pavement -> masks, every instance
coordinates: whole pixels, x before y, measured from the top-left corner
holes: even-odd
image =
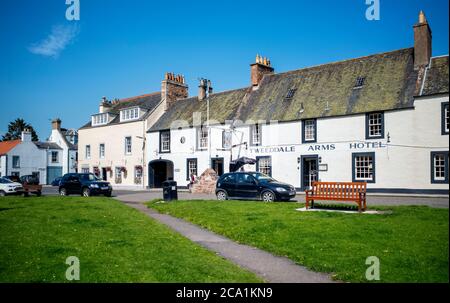
[[[224,258],[256,274],[267,282],[276,283],[335,283],[328,274],[313,272],[302,266],[296,264],[287,258],[275,256],[262,250],[247,245],[239,244],[227,238],[180,219],[173,217],[169,215],[161,214],[139,202],[124,202],[125,204],[138,210],[144,213],[150,217],[164,224],[194,242],[218,254]],[[119,201],[122,197],[116,197]]]

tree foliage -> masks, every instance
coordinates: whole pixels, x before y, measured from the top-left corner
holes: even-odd
[[[2,136],[2,140],[0,141],[4,141],[20,139],[22,131],[26,129],[30,130],[32,138],[32,141],[39,141],[38,136],[36,132],[31,125],[27,123],[22,119],[19,118],[9,123],[8,128],[8,130],[6,134]]]

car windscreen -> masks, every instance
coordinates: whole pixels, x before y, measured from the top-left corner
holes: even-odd
[[[14,183],[8,179],[4,178],[0,178],[0,182],[1,184],[5,184]]]
[[[267,175],[262,173],[252,173],[251,175],[255,178],[260,182],[269,182],[274,181],[276,180]]]
[[[81,180],[84,181],[98,181],[101,179],[97,178],[94,174],[81,174],[80,177]]]

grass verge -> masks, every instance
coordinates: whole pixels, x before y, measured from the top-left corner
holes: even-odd
[[[8,197],[0,199],[0,282],[66,282],[65,273],[68,267],[65,263],[67,256],[77,256],[80,261],[80,282],[261,282],[254,274],[240,268],[224,259],[192,242],[143,214],[112,199],[96,197],[85,198],[81,197]]]
[[[382,210],[392,210],[391,214],[376,215],[362,214],[350,214],[323,212],[299,212],[294,209],[304,206],[298,203],[272,203],[233,201],[220,202],[216,201],[177,201],[157,204],[153,202],[148,205],[162,213],[173,215],[199,225],[241,243],[245,243],[290,259],[315,271],[334,273],[334,279],[353,282],[366,282],[365,273],[368,267],[365,263],[367,256],[377,256],[380,261],[380,282],[448,282],[449,238],[449,209],[437,209],[421,206],[376,207]]]

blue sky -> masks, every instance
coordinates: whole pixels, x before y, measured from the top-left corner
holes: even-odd
[[[8,122],[19,117],[34,125],[42,141],[50,134],[50,118],[60,117],[64,127],[78,128],[88,121],[90,114],[97,112],[101,97],[122,98],[158,91],[164,72],[183,73],[190,87],[190,95],[196,95],[198,77],[204,77],[212,80],[215,92],[249,86],[249,64],[253,62],[257,53],[270,58],[275,70],[279,72],[413,46],[413,26],[420,10],[424,10],[433,32],[433,55],[448,54],[448,31],[449,27],[448,0],[380,0],[380,21],[369,21],[365,18],[366,0],[278,1],[233,1],[199,1],[81,0],[80,21],[66,21],[66,0],[1,0],[0,7],[0,135],[6,131]]]

